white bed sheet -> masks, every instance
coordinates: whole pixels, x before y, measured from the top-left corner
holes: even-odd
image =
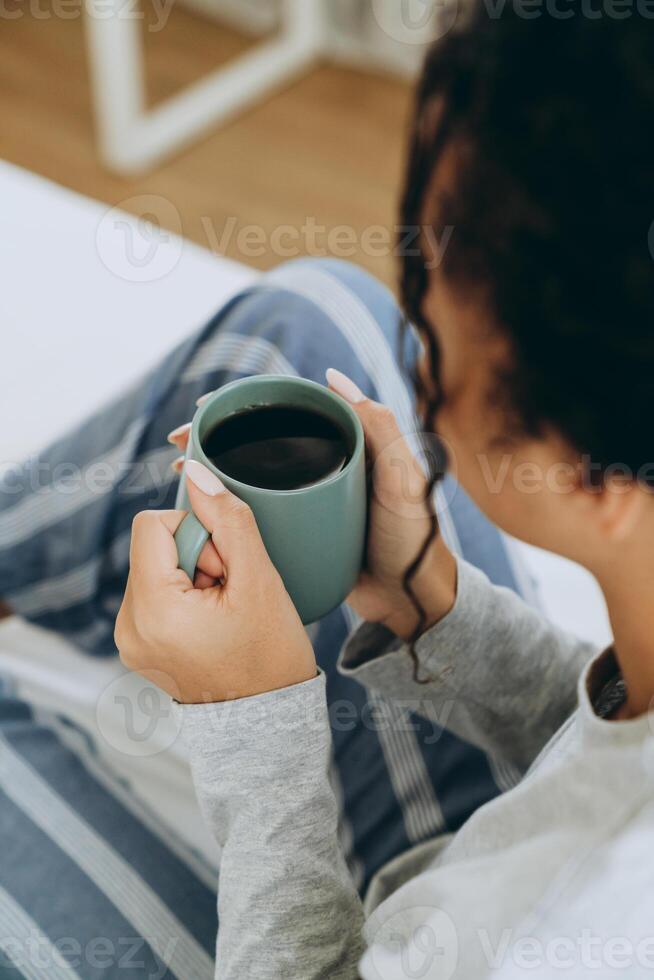
[[[139,220],[90,200],[0,160],[0,197],[3,217],[0,250],[3,285],[0,295],[3,353],[0,359],[0,403],[2,419],[12,418],[12,426],[4,425],[0,440],[0,462],[20,457],[42,446],[119,391],[204,321],[230,296],[257,277],[257,272],[171,234],[149,234]],[[144,262],[153,246],[156,251],[151,262]]]

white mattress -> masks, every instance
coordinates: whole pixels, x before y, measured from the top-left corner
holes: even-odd
[[[0,433],[0,461],[22,456],[44,444],[122,388],[211,315],[232,294],[256,277],[256,272],[170,234],[154,239],[156,254],[151,264],[130,266],[127,250],[131,246],[136,262],[143,262],[153,241],[139,221],[0,161],[0,198],[3,218],[0,252],[3,286],[0,294],[3,352],[0,362],[0,405],[2,418],[12,417],[14,424]]]
[[[217,256],[173,234],[155,237],[156,253],[151,263],[142,262],[153,241],[136,219],[109,209],[0,161],[0,198],[4,215],[0,248],[3,288],[0,292],[3,350],[0,366],[0,467],[39,448],[112,396],[210,316],[225,300],[257,276],[252,270]],[[110,764],[136,787],[143,799],[210,856],[216,856],[195,807],[187,770],[177,741],[170,745],[170,732],[161,730],[161,750],[154,759],[132,755],[113,730],[101,693],[123,672],[116,662],[98,662],[82,656],[58,640],[14,621],[0,627],[0,669],[8,669],[18,678],[21,692],[44,705],[66,711],[96,734]],[[602,598],[593,579],[571,563],[516,543],[538,583],[543,608],[558,623],[601,645],[611,637]],[[133,249],[131,263],[126,247],[130,235]]]

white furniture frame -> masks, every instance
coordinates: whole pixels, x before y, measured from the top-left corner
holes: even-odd
[[[109,168],[120,174],[134,174],[151,167],[169,155],[180,150],[209,128],[225,121],[295,78],[316,62],[324,50],[327,33],[324,0],[284,0],[281,33],[273,39],[263,42],[249,52],[150,111],[146,111],[144,68],[141,33],[142,22],[131,3],[124,0],[86,0],[86,29],[96,122],[102,159]]]

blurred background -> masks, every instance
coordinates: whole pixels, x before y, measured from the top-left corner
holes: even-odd
[[[359,262],[391,285],[396,281],[392,250],[412,83],[433,26],[433,0],[89,0],[2,0],[0,43],[0,157],[97,200],[145,218],[206,248],[263,270],[295,255],[329,254]]]

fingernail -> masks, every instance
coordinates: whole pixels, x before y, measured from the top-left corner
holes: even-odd
[[[219,478],[202,464],[194,460],[190,460],[186,462],[185,472],[188,478],[204,493],[209,496],[213,497],[225,492],[226,488]]]
[[[201,406],[209,400],[215,394],[214,390],[203,395],[197,399],[196,404],[197,408]]]
[[[192,427],[192,423],[190,422],[175,429],[168,434],[167,438],[168,442],[174,444],[176,440],[187,433]]]
[[[182,456],[175,459],[171,464],[171,468],[177,473],[181,473],[184,467],[185,457]]]
[[[348,377],[336,369],[331,368],[326,371],[327,381],[331,388],[347,401],[353,404],[357,404],[365,401],[365,396],[356,384]]]

